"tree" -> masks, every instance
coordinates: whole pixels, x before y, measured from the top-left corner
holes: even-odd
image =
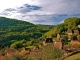
[[[61,38],[62,43],[64,44],[68,44],[68,36],[65,36]]]
[[[64,33],[62,32],[66,33],[67,30],[72,29],[70,30],[74,30],[78,29],[78,25],[80,24],[80,18],[74,17],[70,18],[68,18],[64,20],[64,22],[58,25],[57,25],[52,29],[48,32],[43,35],[45,37],[57,37],[55,36],[59,33]]]
[[[11,44],[10,48],[19,48],[23,47],[23,44],[27,42],[24,40],[20,40],[22,41],[17,41]]]
[[[77,40],[77,36],[75,35],[73,35],[72,38],[72,40]]]

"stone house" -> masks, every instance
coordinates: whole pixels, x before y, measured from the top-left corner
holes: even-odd
[[[32,51],[31,50],[30,48],[24,48],[24,50],[28,51]]]
[[[73,33],[73,31],[72,30],[68,30],[67,33],[69,37],[70,34],[70,37]]]
[[[40,43],[41,43],[45,46],[48,44],[53,43],[53,39],[51,38],[47,38],[44,40],[40,41]]]
[[[34,50],[39,50],[40,48],[37,44],[34,48]]]
[[[78,25],[78,28],[80,28],[80,25]]]
[[[61,39],[63,37],[68,35],[65,34],[57,34],[57,39]]]
[[[69,52],[76,51],[76,48],[75,48],[70,45],[64,45],[63,47],[63,51],[64,50]]]
[[[53,43],[53,39],[51,38],[46,38],[45,43]]]
[[[79,31],[77,30],[68,30],[67,32],[68,36],[68,40],[72,40],[73,39],[72,36],[75,35],[76,35],[76,38],[79,34]]]
[[[61,38],[60,34],[57,34],[57,39],[60,39]]]
[[[67,33],[69,35],[74,35],[72,34],[78,35],[79,33],[79,31],[77,30],[68,30]]]
[[[54,47],[56,47],[60,49],[62,49],[62,42],[58,40],[54,42]]]
[[[80,33],[77,37],[78,40],[80,40]]]
[[[74,34],[77,35],[79,35],[79,31],[78,30],[74,30]]]
[[[80,45],[80,40],[71,40],[70,44],[72,45],[76,44]]]

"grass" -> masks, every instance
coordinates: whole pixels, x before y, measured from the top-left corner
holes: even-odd
[[[28,48],[33,49],[35,47],[33,46],[27,46],[29,47],[25,47]]]
[[[71,56],[70,56],[67,58],[63,60],[77,60],[79,57],[79,60],[80,60],[80,53],[76,53],[78,54],[75,54]]]

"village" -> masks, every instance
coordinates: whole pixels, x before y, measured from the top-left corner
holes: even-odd
[[[62,34],[57,34],[57,36],[54,40],[54,38],[49,38],[49,37],[44,40],[40,40],[39,42],[41,45],[42,43],[44,47],[50,44],[51,45],[54,47],[55,47],[62,50],[63,51],[63,55],[62,59],[66,58],[67,57],[72,54],[76,53],[77,51],[77,53],[80,52],[80,31],[78,30],[69,30],[65,33],[67,34],[61,33]],[[7,48],[9,47],[4,48],[6,49],[6,55],[2,54],[0,56],[0,60],[5,57],[9,57],[13,55],[14,54],[18,54],[24,56],[24,55],[28,56],[32,56],[39,59],[39,56],[38,55],[41,50],[42,50],[40,46],[36,45],[35,46],[32,50],[30,48],[26,48],[26,47],[25,45],[21,51],[20,50],[12,49]],[[68,52],[71,52],[69,55]],[[80,24],[78,27],[80,28]]]

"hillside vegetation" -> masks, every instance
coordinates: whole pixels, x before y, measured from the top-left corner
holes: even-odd
[[[13,19],[2,17],[0,17],[0,47],[9,46],[13,43],[20,43],[20,42],[17,41],[21,41],[21,43],[21,44],[25,42],[26,41],[38,39],[40,37],[45,33],[51,29],[52,27],[53,26],[45,25],[35,25],[29,22],[21,21],[22,20]],[[22,42],[22,40],[23,40],[23,41]]]
[[[78,29],[80,32],[80,28],[79,30],[78,25],[80,25],[80,18],[74,17],[70,18],[69,18],[65,20],[64,21],[64,22],[60,24],[55,26],[53,29],[46,33],[42,36],[43,38],[50,37],[57,37],[55,36],[59,33],[66,33],[68,29],[69,30],[73,30]]]
[[[69,18],[65,20],[64,21],[64,22],[60,24],[55,26],[47,25],[36,25],[29,22],[27,22],[19,20],[13,19],[2,17],[0,17],[0,60],[2,59],[3,60],[14,60],[12,59],[19,60],[27,60],[25,59],[30,60],[58,60],[62,59],[66,56],[70,56],[69,57],[65,59],[69,59],[69,60],[73,58],[75,56],[77,57],[73,59],[78,59],[76,60],[80,59],[79,57],[79,53],[78,55],[71,55],[75,53],[75,50],[79,51],[76,49],[80,48],[80,42],[79,44],[71,45],[71,41],[79,41],[80,38],[77,40],[73,40],[78,38],[76,36],[80,37],[80,35],[78,32],[78,35],[74,35],[72,32],[73,35],[71,36],[70,34],[71,39],[69,40],[68,41],[68,36],[67,31],[70,30],[73,32],[74,30],[78,30],[80,33],[80,28],[77,26],[80,25],[80,18],[75,17]],[[66,34],[62,37],[58,37],[59,40],[60,38],[60,41],[56,39],[57,34],[60,34],[58,33],[63,34],[61,33]],[[54,37],[55,41],[53,42],[52,43],[50,39],[47,44],[47,40],[46,38],[48,38],[49,40],[49,38],[53,39]],[[67,51],[68,46],[69,48]],[[46,39],[46,41],[44,40]],[[16,52],[13,52],[14,51]],[[10,52],[12,53],[9,53]]]

